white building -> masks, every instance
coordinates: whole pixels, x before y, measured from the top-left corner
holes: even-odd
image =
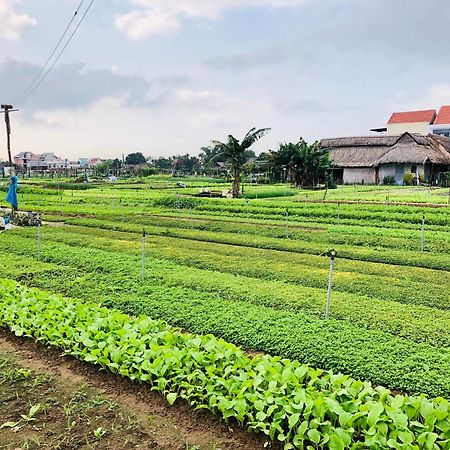
[[[450,105],[442,106],[438,114],[433,123],[430,127],[431,132],[434,134],[443,136],[450,137]]]
[[[401,135],[402,133],[409,132],[407,133],[426,135],[430,133],[430,126],[434,123],[436,116],[436,110],[431,110],[410,111],[404,112],[397,112],[393,113],[387,124],[387,134],[395,136]]]

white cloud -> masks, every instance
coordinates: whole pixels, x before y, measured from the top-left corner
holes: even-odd
[[[404,91],[398,92],[396,96],[390,101],[390,108],[387,113],[388,114],[393,111],[410,110],[433,109],[439,110],[442,105],[450,105],[450,83],[437,83],[429,86],[422,91],[417,91],[412,93],[409,91]]]
[[[136,8],[126,14],[117,16],[115,23],[117,29],[126,35],[129,39],[136,40],[144,38],[152,35],[169,33],[176,30],[181,26],[183,19],[206,18],[204,19],[215,20],[223,13],[229,10],[247,7],[264,7],[275,8],[298,7],[303,6],[308,0],[197,0],[193,1],[179,0],[129,0]]]
[[[41,111],[33,113],[33,119],[35,123],[47,127],[54,127],[61,128],[59,127],[69,128],[67,127],[74,128],[77,124],[73,117],[67,117],[64,110],[59,111],[52,111],[54,112],[46,111]]]
[[[19,14],[15,12],[15,6],[18,2],[18,0],[0,0],[0,39],[3,39],[11,41],[16,41],[20,39],[22,31],[26,28],[31,26],[35,26],[37,22],[35,19],[26,14]]]
[[[436,84],[431,86],[428,91],[427,96],[432,103],[429,107],[435,107],[439,108],[442,105],[446,105],[450,104],[450,84],[446,83]]]
[[[206,90],[197,90],[197,91],[185,89],[177,92],[177,97],[181,100],[185,102],[195,102],[199,100],[208,100],[216,98],[220,96],[218,92]]]

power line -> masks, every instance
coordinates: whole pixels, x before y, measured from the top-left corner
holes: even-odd
[[[74,21],[80,9],[84,2],[84,0],[81,0],[72,17],[50,55],[45,62],[39,71],[31,82],[18,98],[15,101],[15,103],[20,102],[27,94],[29,90],[33,88],[34,85],[44,71],[51,60],[55,54],[58,48],[65,37],[67,33]]]
[[[23,96],[22,101],[23,102],[32,95],[45,79],[58,62],[67,47],[73,38],[91,8],[91,7],[95,0],[91,0],[88,6],[80,20],[71,34],[63,47],[50,67],[45,71],[43,75],[35,86],[29,91],[27,95]]]

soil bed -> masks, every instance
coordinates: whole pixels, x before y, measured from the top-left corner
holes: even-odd
[[[15,450],[19,448],[36,449],[115,449],[214,450],[225,449],[250,450],[276,447],[266,444],[265,436],[248,433],[235,423],[227,424],[206,410],[194,411],[183,400],[170,407],[163,396],[151,390],[149,385],[142,385],[98,369],[94,366],[63,355],[57,350],[24,338],[17,338],[8,331],[0,328],[0,449]],[[38,410],[33,413],[31,407],[38,405]]]

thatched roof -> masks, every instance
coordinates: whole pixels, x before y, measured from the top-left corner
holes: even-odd
[[[390,147],[374,146],[359,146],[357,147],[343,147],[335,148],[331,147],[331,154],[330,152],[331,159],[335,165],[345,167],[374,167],[378,165],[377,161],[388,152]]]
[[[432,135],[424,136],[415,134],[405,133],[400,136],[380,136],[350,137],[331,139],[325,139],[321,141],[322,148],[330,148],[331,158],[335,165],[341,167],[378,167],[380,164],[399,163],[423,164],[429,162],[437,164],[450,164],[450,138]]]
[[[321,141],[322,147],[332,148],[341,147],[377,146],[393,146],[398,139],[398,136],[388,136],[366,136],[348,137],[344,137],[328,139],[324,139]]]

